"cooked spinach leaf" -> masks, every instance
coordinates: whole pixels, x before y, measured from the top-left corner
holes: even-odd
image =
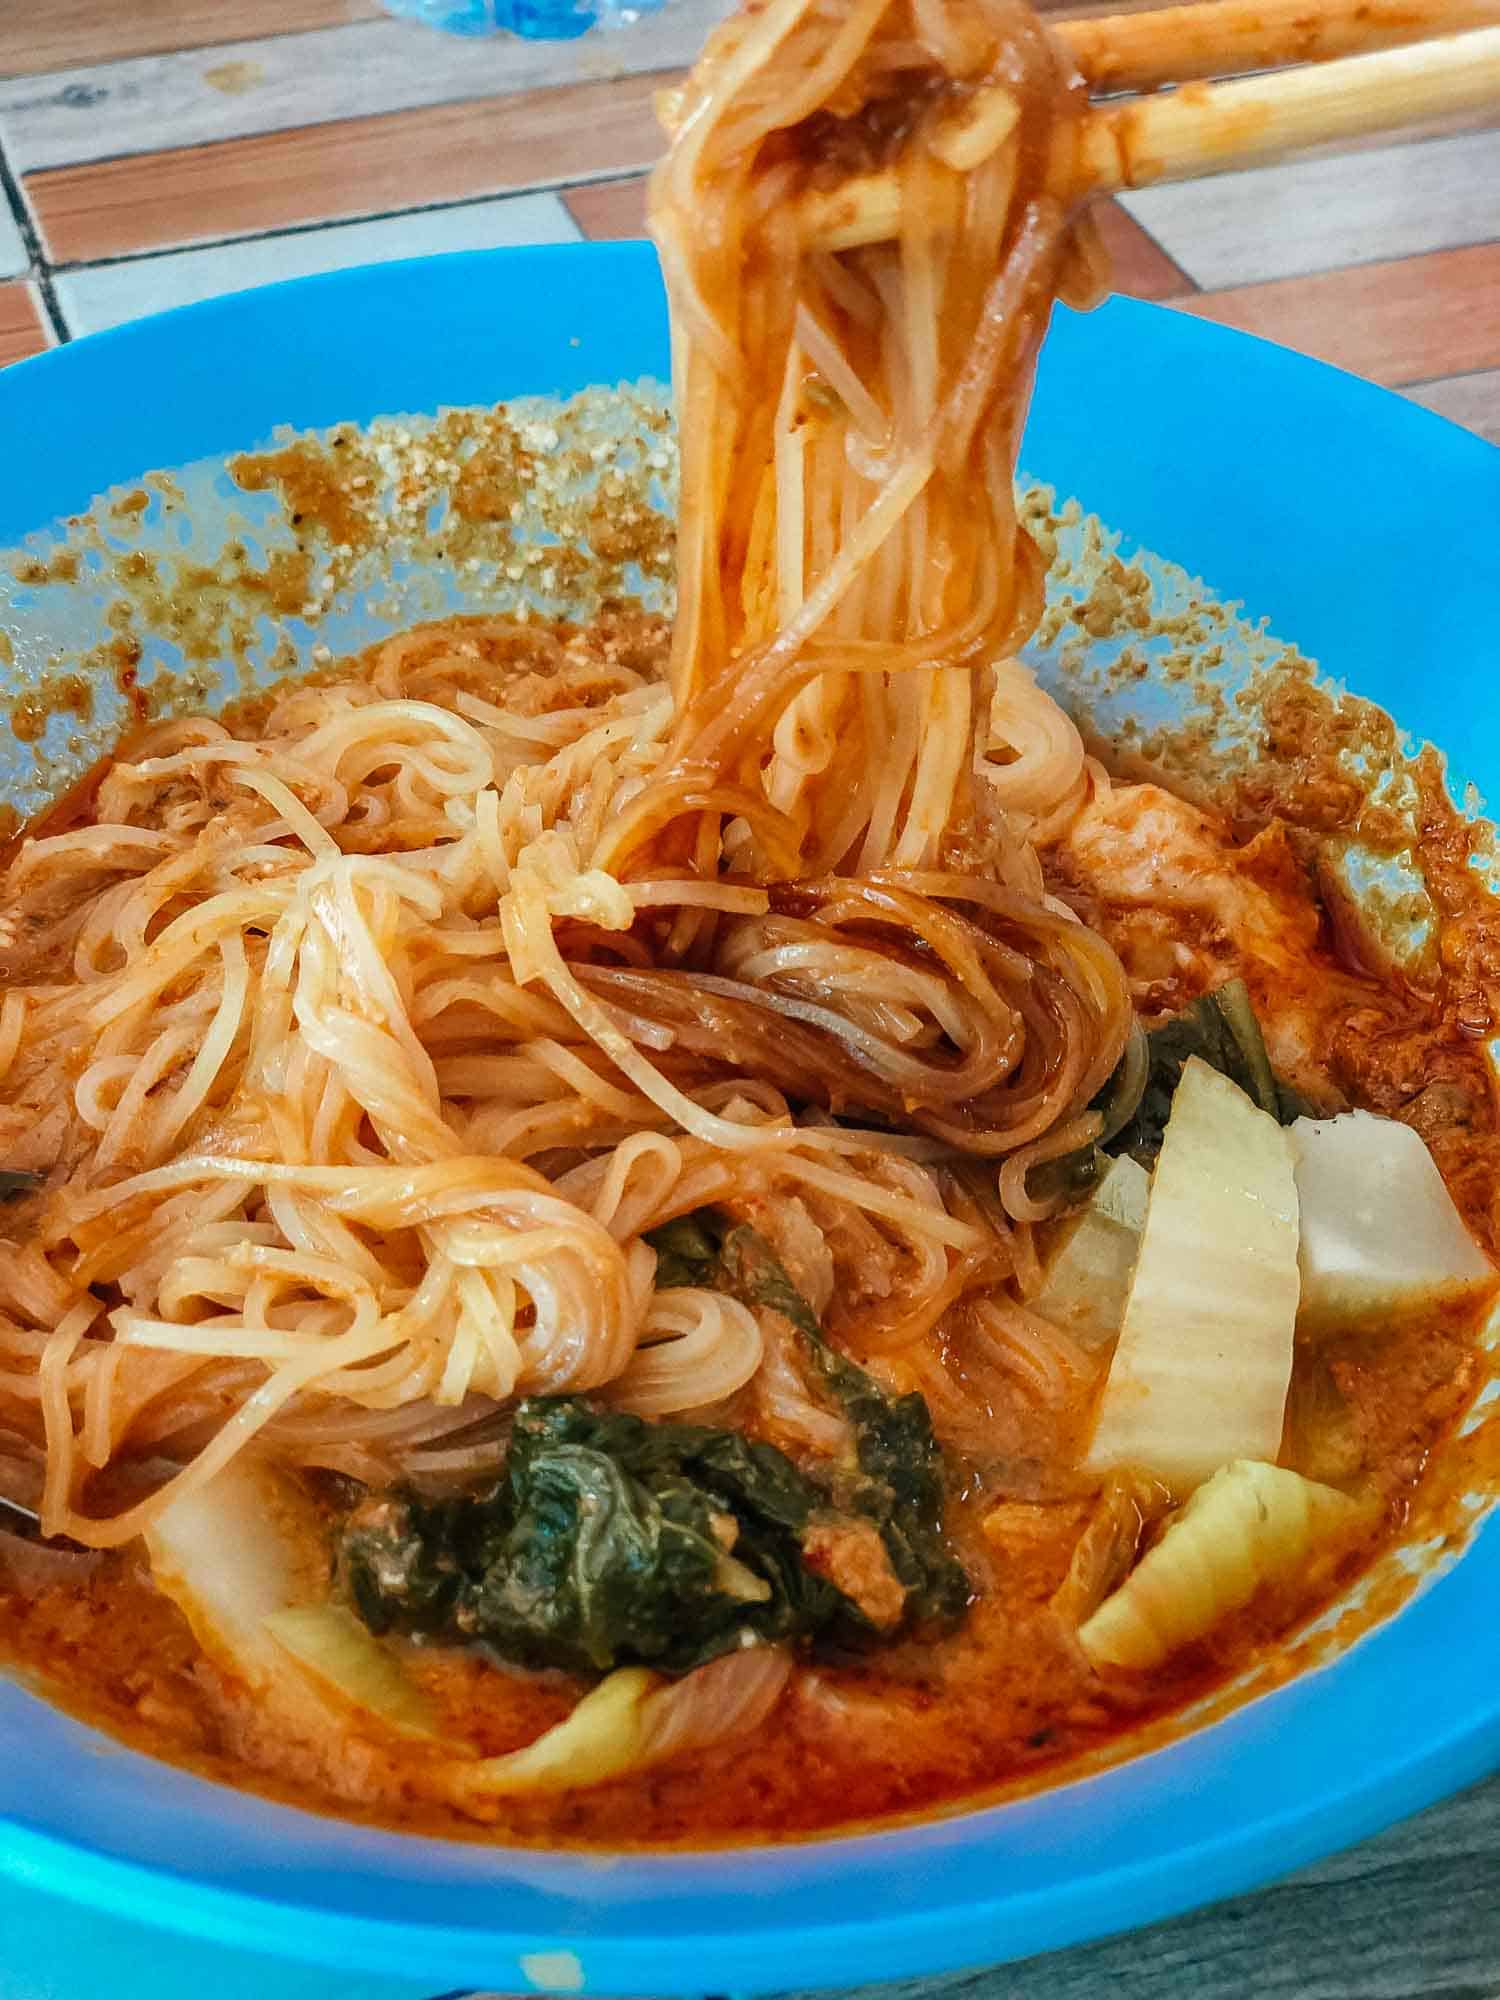
[[[647,1239],[656,1251],[657,1263],[655,1282],[658,1290],[687,1287],[714,1288],[714,1278],[719,1262],[723,1231],[715,1226],[717,1220],[710,1210],[681,1216],[649,1232]]]
[[[1147,1038],[1149,1061],[1145,1088],[1134,1115],[1106,1145],[1108,1154],[1128,1153],[1148,1166],[1154,1163],[1182,1071],[1189,1058],[1196,1055],[1236,1083],[1261,1108],[1286,1125],[1310,1109],[1294,1088],[1274,1072],[1245,983],[1237,978],[1195,1001],[1186,1011],[1150,1032]]]
[[[1057,1158],[1040,1163],[1027,1172],[1026,1189],[1029,1196],[1038,1201],[1058,1196],[1065,1207],[1074,1207],[1087,1200],[1109,1164],[1108,1154],[1102,1145],[1091,1142]]]
[[[971,1594],[967,1575],[948,1550],[942,1531],[942,1460],[925,1401],[918,1393],[890,1399],[869,1375],[829,1344],[814,1313],[762,1235],[706,1209],[689,1218],[700,1242],[719,1240],[717,1267],[691,1281],[726,1291],[749,1306],[779,1312],[798,1332],[816,1385],[848,1421],[853,1435],[855,1463],[838,1483],[840,1504],[877,1526],[892,1566],[907,1596],[909,1620],[950,1622],[960,1616]],[[659,1248],[658,1285],[664,1288],[660,1231],[649,1238]]]
[[[370,1629],[482,1643],[510,1662],[590,1671],[636,1662],[679,1673],[746,1642],[818,1638],[849,1650],[883,1637],[882,1629],[809,1560],[810,1551],[851,1518],[779,1451],[730,1431],[674,1423],[651,1423],[574,1398],[528,1399],[517,1410],[504,1480],[487,1494],[433,1503],[411,1493],[381,1496],[353,1510],[341,1534],[340,1571],[355,1607]]]
[[[779,1454],[763,1465],[743,1440],[687,1426],[657,1425],[567,1398],[528,1400],[519,1407],[503,1482],[486,1495],[428,1505],[409,1493],[354,1511],[342,1535],[341,1568],[356,1608],[371,1627],[482,1643],[510,1662],[590,1671],[636,1662],[681,1672],[751,1637],[782,1638],[813,1629],[837,1612],[816,1577],[776,1561],[778,1534],[796,1538],[820,1500]]]
[[[916,1624],[950,1623],[962,1614],[970,1595],[968,1578],[942,1540],[942,1459],[921,1397],[887,1398],[871,1378],[828,1345],[809,1306],[757,1232],[706,1210],[655,1233],[659,1282],[709,1284],[785,1314],[803,1338],[815,1383],[848,1418],[854,1443],[850,1461],[820,1483],[771,1446],[726,1429],[644,1420],[573,1397],[526,1399],[516,1409],[503,1479],[485,1494],[435,1502],[408,1491],[370,1497],[347,1517],[340,1536],[339,1571],[354,1606],[370,1629],[482,1644],[510,1662],[596,1672],[632,1662],[681,1673],[743,1643],[802,1640],[845,1651],[863,1648]]]

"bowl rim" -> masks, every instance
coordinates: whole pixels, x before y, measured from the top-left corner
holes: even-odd
[[[1461,1560],[1342,1656],[1165,1748],[1027,1798],[917,1825],[793,1846],[603,1860],[383,1834],[227,1790],[111,1745],[4,1682],[0,1717],[35,1742],[35,1775],[0,1773],[0,1879],[210,1942],[272,1950],[304,1963],[515,1991],[558,1983],[527,1963],[537,1954],[572,1954],[584,1991],[659,1994],[714,1989],[742,1994],[881,1980],[1013,1958],[1153,1921],[1285,1872],[1457,1789],[1500,1763],[1500,1680],[1481,1647],[1451,1645],[1451,1633],[1482,1631],[1500,1569],[1500,1526],[1491,1520]],[[17,441],[13,464],[53,446],[26,498],[30,527],[145,469],[259,443],[274,422],[308,425],[666,372],[665,322],[653,252],[641,243],[463,253],[353,269],[200,302],[55,349],[0,374],[0,422]],[[1500,450],[1376,386],[1204,320],[1117,298],[1090,319],[1059,314],[1034,412],[1026,462],[1094,464],[1086,500],[1149,547],[1181,552],[1154,524],[1189,518],[1180,483],[1197,475],[1185,456],[1232,386],[1241,432],[1274,421],[1284,486],[1339,464],[1361,532],[1345,535],[1352,564],[1386,532],[1360,450],[1396,492],[1437,481],[1460,518],[1454,564],[1461,609],[1500,590],[1500,559],[1469,517],[1500,518]],[[1306,623],[1333,637],[1332,665],[1353,670],[1358,651],[1311,593],[1289,613],[1255,568],[1264,551],[1216,542],[1195,505],[1189,566],[1302,636]],[[1130,393],[1165,397],[1147,462],[1126,430],[1093,437],[1067,388],[1102,372]],[[158,412],[120,407],[120,384],[142,369],[178,391]],[[1394,614],[1377,559],[1370,558],[1374,612],[1358,628],[1364,646]],[[74,1788],[66,1803],[37,1797],[51,1755]],[[78,435],[67,408],[112,410],[102,434]],[[18,540],[3,499],[0,539]],[[1268,486],[1258,519],[1278,521]]]

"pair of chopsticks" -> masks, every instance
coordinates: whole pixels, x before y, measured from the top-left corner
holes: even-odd
[[[1093,92],[1155,92],[1091,104],[1080,129],[1073,192],[1104,193],[1257,165],[1301,150],[1500,104],[1500,0],[1217,0],[1130,14],[1066,20],[1052,25]],[[805,238],[834,251],[884,241],[900,233],[902,186],[895,172],[880,172],[804,197]],[[1004,105],[970,113],[970,128],[1004,132]]]

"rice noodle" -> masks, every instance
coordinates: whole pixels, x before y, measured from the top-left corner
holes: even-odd
[[[657,1295],[649,1309],[636,1353],[608,1390],[611,1400],[641,1416],[652,1417],[705,1406],[725,1400],[754,1377],[762,1361],[763,1338],[755,1316],[741,1303],[719,1292],[683,1287]]]

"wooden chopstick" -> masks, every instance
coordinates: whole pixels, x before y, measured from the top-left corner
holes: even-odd
[[[1130,188],[1256,165],[1314,145],[1393,130],[1439,116],[1500,105],[1500,27],[1491,27],[1365,55],[1219,83],[1190,82],[1171,92],[1092,107],[1081,132],[1081,178],[1091,190]]]
[[[1166,85],[1349,56],[1500,24],[1500,0],[1197,0],[1190,4],[1129,14],[1097,15],[1048,23],[1095,92],[1154,90]]]
[[[1500,106],[1500,27],[1492,27],[1330,62],[1219,83],[1188,82],[1172,92],[1092,105],[1077,133],[1075,157],[1057,162],[1057,182],[1071,194],[1100,193],[1186,179],[1262,164],[1311,146],[1391,130],[1455,112]],[[834,191],[813,191],[802,199],[803,241],[833,251],[890,240],[901,231],[901,180],[893,171],[849,180]]]

